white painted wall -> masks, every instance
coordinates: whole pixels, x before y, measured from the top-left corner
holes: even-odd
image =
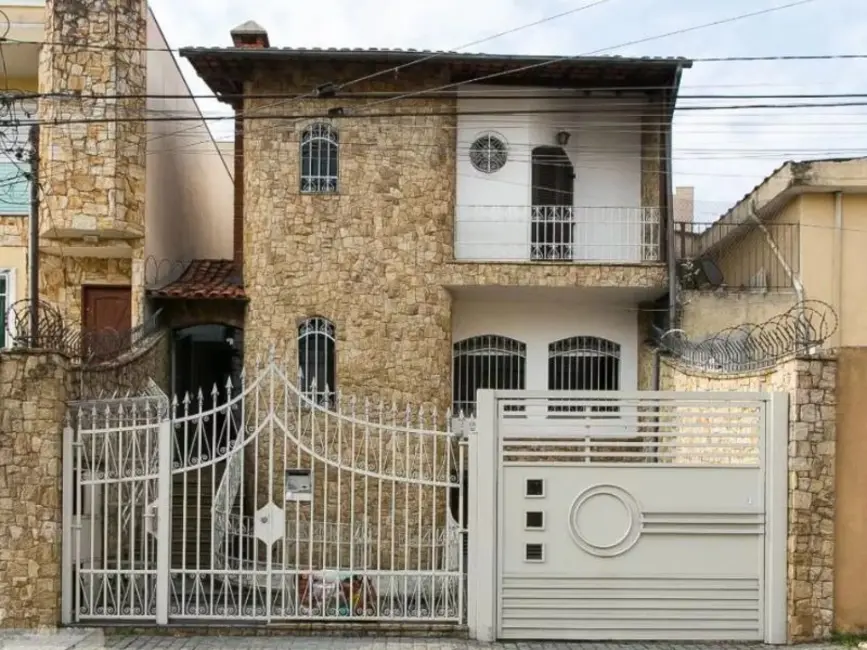
[[[548,344],[570,336],[597,336],[616,342],[621,346],[621,374],[620,385],[622,390],[637,390],[638,344],[637,307],[621,304],[601,304],[573,303],[566,300],[556,302],[520,301],[480,301],[457,298],[452,306],[452,342],[480,335],[490,334],[510,337],[526,344],[527,364],[526,389],[531,390],[548,390]]]
[[[233,180],[223,156],[204,121],[150,121],[147,126],[146,217],[146,255],[173,260],[199,258],[232,259]],[[150,115],[168,115],[197,116],[199,109],[172,53],[152,11],[149,7],[147,22],[147,65],[147,107]],[[180,99],[153,95],[181,95]]]
[[[641,111],[646,103],[643,98],[604,97],[580,98],[544,98],[556,92],[551,90],[475,86],[461,89],[457,102],[458,113],[567,109],[568,113],[541,113],[518,115],[459,115],[457,125],[456,216],[456,259],[516,260],[526,258],[529,233],[529,207],[531,203],[531,150],[537,146],[556,145],[556,132],[563,130],[571,132],[570,143],[564,148],[576,170],[574,206],[588,208],[640,207],[641,187]],[[509,159],[503,168],[491,174],[476,171],[469,160],[469,148],[474,139],[487,132],[497,133],[507,142]],[[503,99],[473,98],[466,95],[506,95]],[[610,218],[611,211],[598,211],[599,218]]]

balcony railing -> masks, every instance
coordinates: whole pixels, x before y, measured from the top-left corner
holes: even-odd
[[[661,260],[661,217],[659,208],[641,207],[589,207],[536,205],[532,206],[459,206],[456,213],[455,236],[455,258],[460,261],[527,262],[544,261],[613,263],[657,262]]]
[[[714,288],[770,290],[792,289],[793,276],[799,274],[799,224],[767,222],[760,227],[754,222],[728,223],[720,222],[711,223],[675,223],[675,256],[680,263],[682,284],[686,288]]]

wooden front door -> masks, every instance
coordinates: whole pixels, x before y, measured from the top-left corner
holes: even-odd
[[[132,326],[131,305],[131,286],[84,286],[82,298],[82,319],[83,339],[82,352],[89,356],[103,356],[124,351]]]

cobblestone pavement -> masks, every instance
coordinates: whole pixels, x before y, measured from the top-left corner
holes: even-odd
[[[304,650],[773,650],[781,650],[781,646],[763,646],[759,644],[734,644],[724,643],[706,644],[684,643],[580,643],[558,642],[517,642],[485,644],[469,641],[442,639],[421,639],[375,638],[353,639],[329,637],[193,637],[179,638],[142,636],[138,637],[110,637],[106,640],[107,648],[129,650],[276,650],[281,649]],[[835,647],[829,644],[819,645],[799,645],[796,650],[827,650]]]
[[[726,643],[710,643],[706,644],[669,642],[607,643],[544,642],[515,642],[488,644],[462,640],[434,638],[345,638],[329,636],[310,637],[278,636],[271,637],[221,636],[103,636],[102,631],[92,631],[61,630],[50,634],[0,632],[0,650],[281,650],[285,649],[298,650],[790,650],[784,646],[764,646],[760,644]],[[840,650],[831,644],[798,645],[791,650]]]

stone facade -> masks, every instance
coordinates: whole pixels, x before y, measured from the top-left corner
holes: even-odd
[[[42,297],[58,307],[71,324],[80,322],[80,282],[133,285],[133,324],[140,319],[143,294],[141,271],[143,265],[146,123],[141,119],[146,108],[146,3],[140,0],[48,0],[46,7],[46,45],[40,54],[39,89],[41,93],[83,92],[110,95],[138,95],[134,98],[87,99],[39,97],[39,117],[42,123],[39,146],[39,177],[42,190],[40,210],[40,244],[46,252],[39,277]],[[43,124],[58,119],[62,124]]]
[[[61,487],[61,462],[62,430],[71,383],[66,360],[58,355],[24,352],[0,353],[0,490],[0,627],[27,628],[56,625],[60,619]]]
[[[742,391],[785,392],[790,395],[789,429],[788,565],[788,604],[790,641],[797,642],[827,638],[832,632],[834,609],[834,528],[835,506],[836,370],[836,360],[830,356],[789,360],[766,372],[732,376],[695,374],[664,361],[661,374],[661,389],[666,390],[691,391]]]
[[[299,136],[313,120],[260,119],[286,110],[268,99],[247,100],[243,108],[258,116],[244,124],[244,280],[250,301],[246,317],[247,351],[277,345],[280,353],[294,359],[298,323],[304,318],[317,315],[334,322],[337,339],[337,377],[339,388],[351,394],[449,407],[451,390],[451,289],[470,286],[664,288],[667,276],[664,264],[608,265],[548,263],[470,263],[453,261],[456,157],[455,115],[423,115],[455,111],[454,97],[401,99],[399,109],[422,116],[334,119],[340,138],[339,193],[318,195],[302,194],[299,188]],[[355,79],[374,71],[362,65],[298,64],[284,70],[274,66],[254,77],[247,90],[258,95],[304,93],[320,84]],[[353,92],[409,92],[448,81],[441,67],[419,65],[401,72],[399,78],[388,75],[353,85]],[[293,100],[293,113],[319,115],[339,106],[351,112],[374,100],[342,97],[337,99]],[[658,166],[642,166],[643,204],[660,205]],[[660,155],[658,136],[643,138],[644,156]],[[394,113],[395,102],[365,112]]]

